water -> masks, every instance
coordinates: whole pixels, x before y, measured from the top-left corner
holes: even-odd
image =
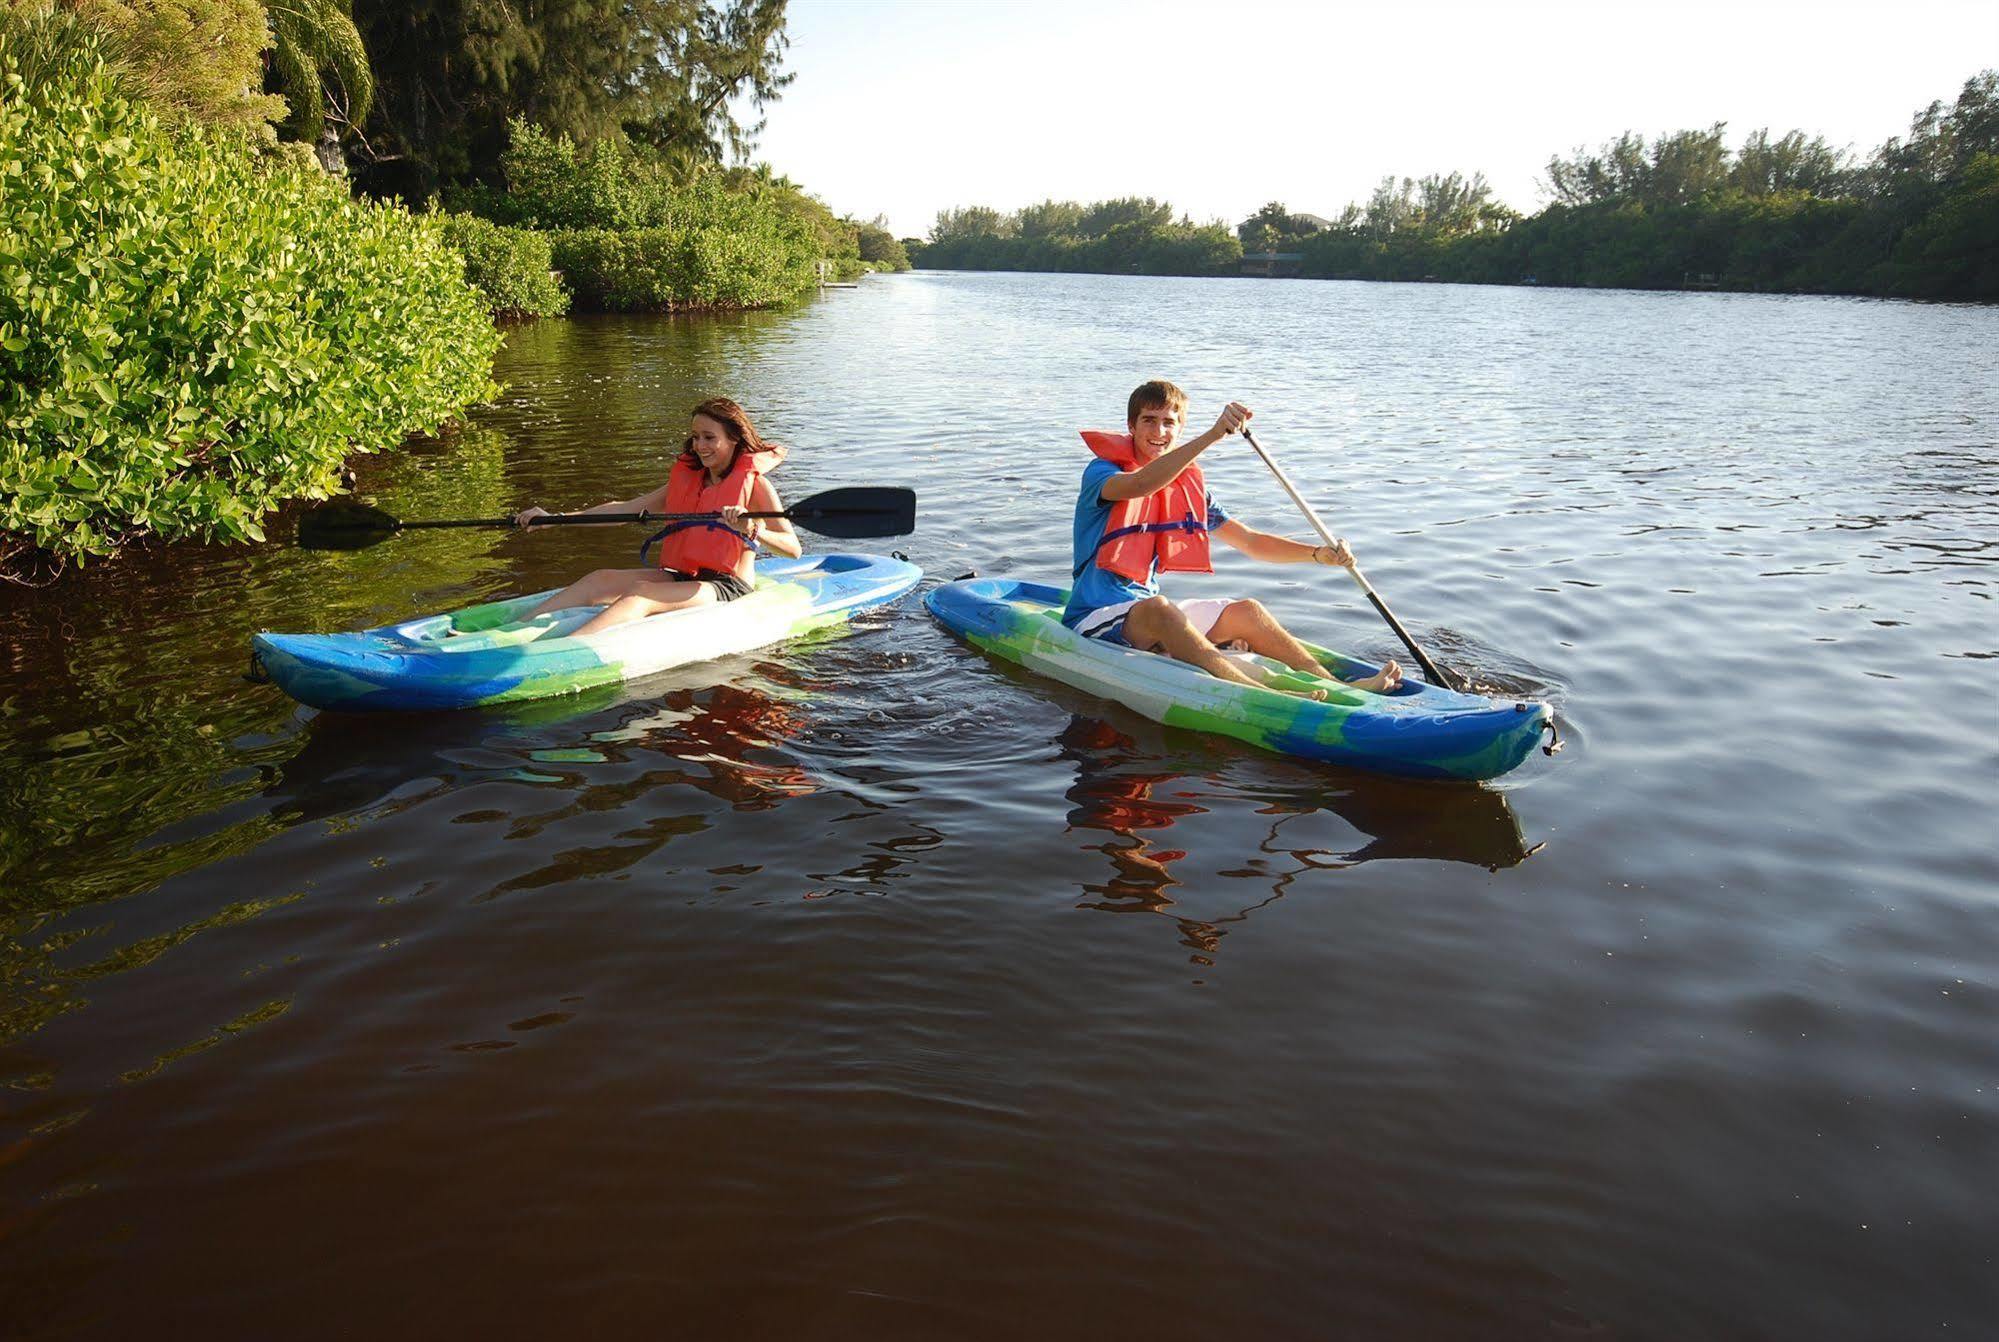
[[[795,454],[775,481],[793,499],[833,485],[906,481],[920,491],[920,530],[896,544],[934,576],[1063,573],[1081,427],[1116,427],[1130,386],[1160,374],[1189,388],[1197,427],[1231,396],[1436,660],[1555,703],[1571,747],[1488,788],[1421,785],[1314,767],[1178,732],[987,660],[947,637],[912,599],[855,629],[571,702],[391,721],[318,716],[240,678],[256,628],[343,629],[545,586],[630,555],[636,532],[421,533],[352,555],[171,547],[0,604],[0,1334],[29,1337],[463,1335],[1845,1338],[1980,1337],[1999,1328],[1991,1172],[1999,1166],[1999,876],[1990,799],[1999,771],[1999,310],[1825,299],[1049,276],[919,275],[878,280],[797,311],[724,320],[576,319],[516,331],[501,363],[510,393],[458,438],[367,463],[364,487],[403,517],[476,515],[629,496],[653,484],[694,400],[733,393]],[[1224,557],[1180,595],[1256,594],[1305,635],[1375,658],[1400,649],[1342,576]],[[1216,494],[1253,526],[1309,534],[1252,454],[1230,442],[1206,460]]]

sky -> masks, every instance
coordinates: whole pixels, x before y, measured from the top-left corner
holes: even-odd
[[[755,154],[847,216],[885,217],[896,236],[925,236],[940,209],[984,204],[1007,212],[1038,201],[1152,196],[1199,220],[1240,221],[1269,200],[1326,217],[1367,198],[1382,177],[1482,171],[1501,201],[1530,214],[1546,202],[1540,184],[1548,159],[1634,131],[1650,136],[1726,121],[1731,147],[1753,129],[1802,130],[1865,157],[1933,100],[1951,101],[1970,75],[1999,64],[1999,0],[1849,0],[1629,3],[1624,0],[1433,0],[1415,5],[1227,0],[790,0],[786,68],[797,77],[774,105]]]

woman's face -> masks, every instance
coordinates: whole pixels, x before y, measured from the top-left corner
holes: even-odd
[[[705,469],[714,474],[726,469],[737,446],[725,425],[705,415],[697,414],[691,418],[690,431],[694,451]]]

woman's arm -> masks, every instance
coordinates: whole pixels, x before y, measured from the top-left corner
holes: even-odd
[[[773,553],[788,557],[798,557],[803,553],[802,540],[787,518],[746,518],[744,512],[780,512],[783,506],[774,488],[766,478],[759,477],[751,493],[748,509],[731,508],[723,510],[724,521]]]
[[[535,505],[516,513],[515,522],[516,527],[527,527],[531,519],[538,516],[561,516],[663,511],[667,487],[662,485],[648,493],[629,500],[611,501],[568,512],[552,513]]]

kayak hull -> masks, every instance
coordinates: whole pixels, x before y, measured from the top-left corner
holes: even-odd
[[[926,594],[926,606],[941,623],[982,651],[1081,690],[1109,699],[1163,724],[1223,735],[1286,755],[1408,777],[1471,780],[1493,779],[1522,764],[1548,729],[1552,710],[1540,701],[1501,701],[1457,692],[1412,679],[1390,696],[1334,689],[1327,703],[1226,681],[1170,658],[1080,637],[1058,620],[1068,594],[1063,589],[1002,578],[979,578],[942,585]],[[1353,680],[1380,668],[1307,643],[1332,676]]]
[[[755,590],[736,600],[650,617],[583,639],[570,634],[602,607],[576,607],[528,621],[523,617],[551,593],[531,594],[368,630],[330,635],[259,633],[253,639],[253,658],[265,675],[291,697],[316,708],[343,711],[420,711],[466,708],[554,697],[630,680],[696,662],[748,651],[847,621],[855,612],[896,600],[920,582],[921,570],[902,560],[871,555],[826,554],[758,561]]]

